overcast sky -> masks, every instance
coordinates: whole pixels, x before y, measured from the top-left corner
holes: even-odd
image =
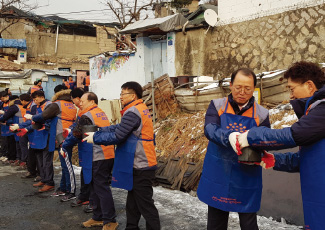
[[[39,15],[49,16],[50,15],[55,14],[58,16],[68,19],[75,19],[88,21],[107,22],[112,22],[117,20],[113,18],[113,13],[109,9],[109,7],[101,3],[100,4],[100,0],[28,0],[32,3],[38,3],[38,8],[33,12]],[[80,12],[82,11],[89,11],[87,12]],[[105,0],[101,0],[102,2]]]
[[[108,22],[117,21],[112,18],[112,13],[108,10],[108,6],[103,5],[97,0],[34,0],[34,2],[38,3],[38,8],[34,12],[39,15],[49,16],[51,14],[55,14],[58,16],[69,19],[76,19],[88,21],[95,21]],[[80,12],[82,11],[89,11],[87,12]]]

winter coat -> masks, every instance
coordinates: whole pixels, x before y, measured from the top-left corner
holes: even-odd
[[[63,136],[63,130],[70,127],[73,123],[75,119],[77,110],[72,102],[70,94],[71,90],[70,89],[66,90],[63,90],[55,94],[52,99],[52,103],[45,108],[41,114],[35,115],[33,116],[32,121],[43,124],[48,120],[51,119],[49,142],[49,151],[53,151],[61,145],[65,138]]]
[[[254,128],[249,131],[248,136],[248,140],[249,144],[258,148],[270,150],[293,147],[297,145],[301,146],[298,153],[294,153],[290,152],[283,154],[278,153],[274,154],[276,161],[274,169],[276,170],[292,172],[300,172],[305,224],[305,229],[315,230],[319,230],[323,229],[323,221],[325,210],[325,175],[324,170],[325,160],[324,156],[325,148],[325,85],[310,98],[293,100],[291,103],[299,119],[292,127],[278,130],[274,130],[263,128]]]

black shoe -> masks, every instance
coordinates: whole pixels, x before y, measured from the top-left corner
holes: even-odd
[[[75,199],[70,205],[72,206],[70,207],[75,207],[83,205],[88,205],[89,203],[89,201],[83,201],[79,199]]]
[[[42,179],[39,175],[34,178],[34,182],[38,182],[42,180]]]
[[[66,202],[71,200],[76,199],[76,197],[74,193],[66,193],[66,194],[61,200],[61,202]]]
[[[83,208],[83,211],[86,213],[92,213],[93,211],[93,209],[91,205],[90,204],[86,206]]]
[[[26,179],[30,178],[34,178],[37,176],[34,174],[29,173],[31,172],[27,172],[26,174],[21,176],[21,178]]]

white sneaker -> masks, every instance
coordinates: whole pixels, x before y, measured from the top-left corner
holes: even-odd
[[[6,157],[3,158],[5,159],[1,160],[4,162],[8,160],[8,158]]]

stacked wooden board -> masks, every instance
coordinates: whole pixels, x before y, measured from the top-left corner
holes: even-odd
[[[157,119],[163,119],[167,117],[169,115],[174,113],[178,111],[178,106],[177,101],[174,94],[174,87],[172,82],[167,74],[164,75],[154,80],[154,93],[153,92],[152,87],[152,83],[149,83],[143,87],[143,101],[146,103],[152,115],[153,113],[153,95],[154,95],[155,113],[156,120]]]

